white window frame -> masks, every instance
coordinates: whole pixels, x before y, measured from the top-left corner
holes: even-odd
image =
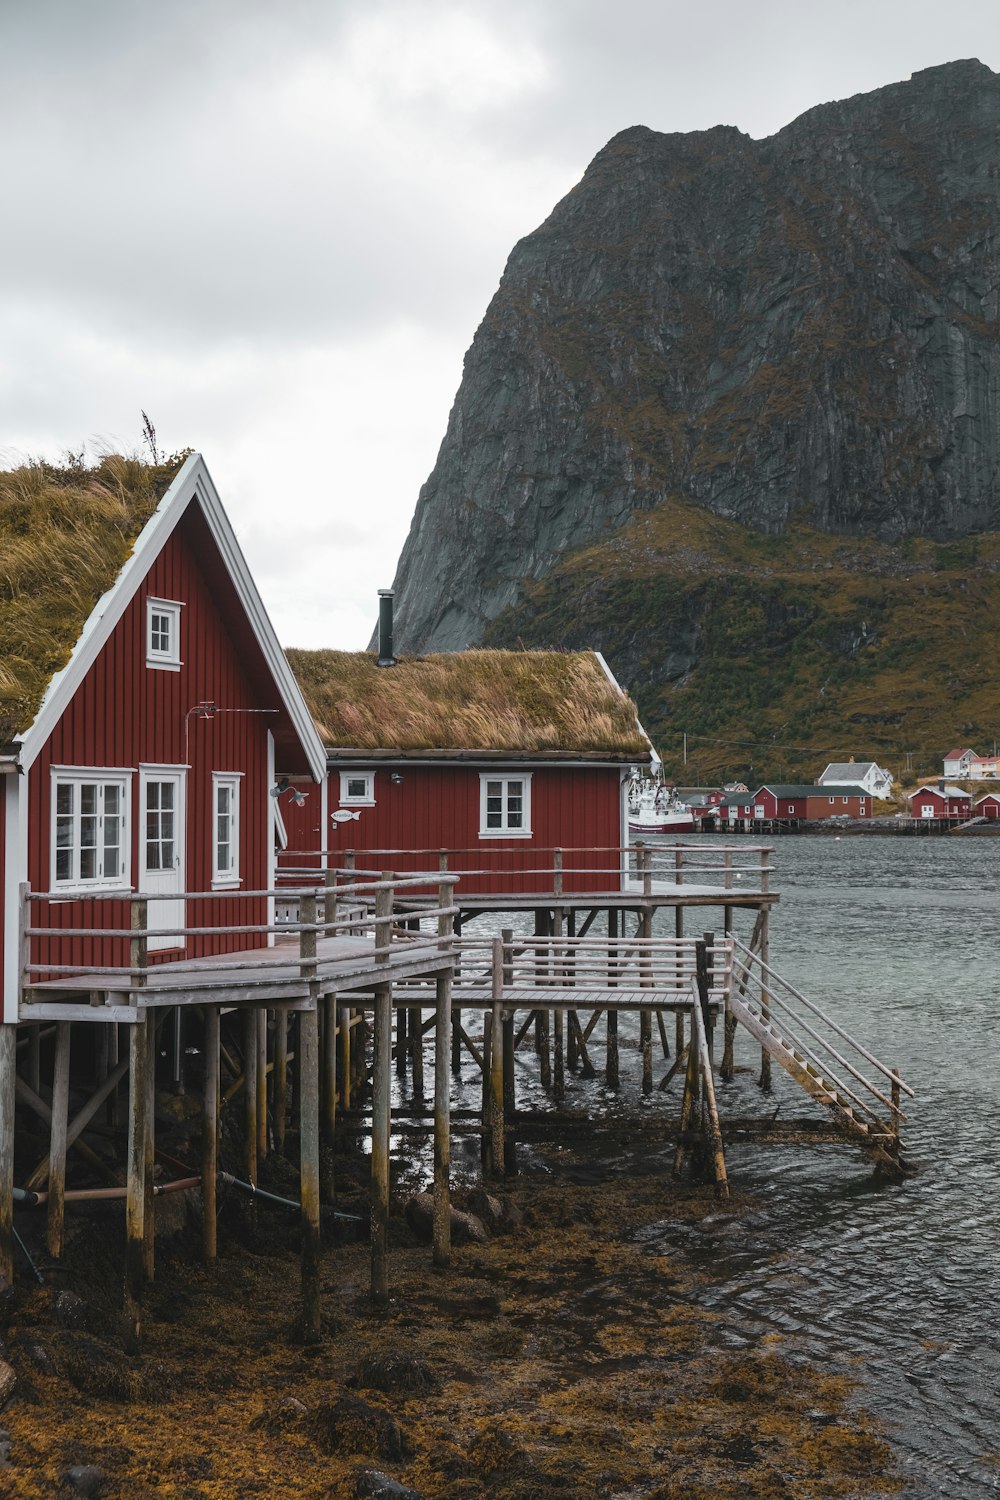
[[[182,663],[180,653],[180,626],[182,602],[149,597],[146,601],[146,667],[175,671],[180,671]],[[153,625],[154,615],[164,616],[170,621],[169,630],[170,638],[168,649],[153,646]]]
[[[350,771],[340,770],[340,806],[375,806],[375,771],[362,771],[356,770]],[[365,784],[365,790],[364,795],[352,795],[349,791],[349,782],[364,780]]]
[[[212,851],[212,889],[236,889],[242,884],[240,868],[240,789],[243,772],[212,772],[212,818],[211,829]],[[231,865],[224,869],[219,864],[218,822],[220,793],[226,789],[230,795],[230,834],[228,842],[231,854]]]
[[[50,889],[71,894],[84,894],[97,890],[131,890],[131,865],[132,783],[134,771],[130,769],[99,767],[55,767],[51,767],[50,847]],[[80,788],[84,785],[95,785],[100,788],[98,817],[99,834],[96,846],[98,863],[102,872],[94,878],[81,878],[79,874],[81,848],[80,829]],[[110,878],[103,875],[104,842],[102,837],[104,788],[115,785],[119,793],[119,816],[121,820],[118,873]],[[66,785],[74,786],[73,809],[73,841],[71,848],[72,873],[69,877],[59,878],[57,872],[58,788]]]
[[[532,837],[531,810],[531,772],[520,772],[511,775],[504,771],[493,771],[480,773],[480,815],[479,838],[511,839]],[[499,828],[487,827],[487,790],[489,782],[500,782],[503,786],[503,826]],[[509,785],[516,782],[522,785],[521,828],[507,827]]]

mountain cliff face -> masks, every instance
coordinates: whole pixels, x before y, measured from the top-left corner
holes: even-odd
[[[693,517],[699,544],[677,563],[668,525],[656,531],[657,591],[672,624],[657,661],[640,668],[654,694],[706,661],[705,611],[688,597],[700,578],[703,594],[740,569],[752,594],[761,580],[746,564],[759,538],[789,538],[797,531],[877,540],[873,566],[906,583],[908,537],[939,543],[1000,527],[1000,77],[975,60],[933,68],[869,95],[815,108],[770,139],[756,142],[732,127],[668,136],[638,126],[615,136],[541,227],[517,245],[473,343],[436,467],[423,489],[397,571],[397,642],[404,650],[457,649],[490,638],[534,645],[607,644],[630,634],[622,607],[573,556],[597,544],[629,574],[650,579],[635,517]],[[765,619],[782,605],[782,567],[801,559],[770,557]],[[587,576],[593,584],[582,621],[552,608]],[[697,515],[739,527],[726,533],[727,561]],[[841,562],[825,556],[821,568],[837,577]],[[730,546],[741,528],[751,540],[745,548]],[[809,603],[805,587],[789,619]]]

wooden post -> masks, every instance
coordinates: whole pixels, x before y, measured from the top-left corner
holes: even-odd
[[[494,938],[492,945],[492,1000],[491,1023],[491,1052],[489,1086],[489,1139],[490,1147],[487,1169],[488,1175],[495,1177],[503,1175],[505,1162],[504,1125],[504,1078],[503,1005],[503,938]]]
[[[559,848],[553,850],[553,886],[554,894],[557,899],[563,896],[563,850]]]
[[[128,1352],[136,1352],[141,1338],[141,1310],[145,1281],[144,1233],[149,1054],[148,1034],[150,1012],[141,1012],[130,1028],[129,1087],[129,1117],[127,1161],[125,1294],[124,1299],[124,1338]]]
[[[345,1111],[351,1108],[352,1030],[351,1024],[352,1010],[348,1005],[340,1005],[338,1010],[339,1024],[340,1086],[340,1108]]]
[[[640,1013],[640,1033],[642,1064],[642,1094],[651,1095],[653,1088],[652,1026],[652,1011],[645,1005]],[[651,989],[653,982],[650,951],[644,948],[640,961],[640,987]],[[641,938],[645,941],[652,937],[652,911],[650,907],[644,907],[641,913]]]
[[[392,1023],[392,993],[390,985],[379,985],[375,992],[372,1128],[371,1247],[371,1295],[376,1306],[385,1307],[389,1301],[387,1260],[389,1207],[391,1033]]]
[[[268,1027],[267,1008],[261,1005],[257,1010],[257,1038],[256,1057],[257,1079],[257,1096],[258,1162],[267,1158],[269,1142],[268,1135],[267,1075]]]
[[[675,1015],[675,1059],[680,1060],[685,1046],[685,1022],[683,1009],[678,1008]],[[679,903],[675,908],[675,938],[679,941],[683,939],[684,933],[684,921],[683,908]],[[678,977],[678,989],[682,988],[682,980]],[[678,953],[678,965],[681,957]]]
[[[544,1088],[551,1088],[552,1080],[550,1045],[550,1020],[549,1011],[543,1007],[537,1014],[536,1044],[540,1059],[540,1080]],[[536,936],[550,935],[551,929],[547,911],[536,909],[534,916],[534,928]],[[548,966],[540,950],[536,948],[535,969],[537,983],[546,983]]]
[[[713,979],[715,958],[714,954],[715,944],[714,933],[706,931],[703,935],[705,973],[703,997],[703,1008],[706,1043],[710,1062],[714,1065],[714,1018],[711,1010],[710,995]]]
[[[274,1068],[272,1085],[274,1142],[276,1152],[283,1157],[285,1150],[287,1109],[288,1041],[288,1013],[284,1007],[280,1006],[274,1010]]]
[[[552,1020],[553,1068],[553,1097],[558,1104],[564,1101],[565,1094],[564,1012],[560,1005],[551,1012]],[[563,934],[563,914],[561,909],[557,909],[551,914],[551,935],[557,940],[561,939]],[[561,958],[558,954],[558,949],[553,948],[554,981],[558,984],[561,977]]]
[[[299,1012],[298,1037],[296,1051],[299,1061],[300,1191],[301,1211],[301,1278],[303,1307],[302,1328],[304,1342],[308,1345],[318,1344],[321,1335],[320,1255],[319,1030],[318,998],[313,982],[313,1008]]]
[[[606,1082],[609,1087],[616,1090],[620,1087],[619,1064],[618,1010],[609,1008],[607,1013],[606,1032]],[[609,987],[617,987],[618,976],[617,949],[615,945],[618,937],[618,909],[608,908],[609,957],[607,978]]]
[[[257,1088],[258,1084],[257,1053],[258,1031],[256,1007],[247,1004],[243,1012],[243,1065],[244,1087],[244,1170],[247,1180],[256,1187],[258,1172]],[[251,1201],[251,1211],[254,1206]]]
[[[515,1016],[513,1010],[504,1013],[502,1025],[502,1051],[504,1146],[503,1168],[506,1175],[514,1175],[517,1170],[516,1158],[517,1154],[514,1124],[516,1111],[515,1059],[516,1055],[515,1032]],[[505,988],[512,986],[514,981],[513,964],[513,929],[502,929],[503,983]]]
[[[688,1152],[688,1136],[697,1107],[700,1089],[699,1070],[700,1055],[696,1040],[695,1018],[692,1011],[691,1026],[691,1042],[689,1048],[679,1130],[679,1137],[674,1159],[673,1172],[675,1177],[681,1175]],[[695,997],[692,1004],[699,1003]]]
[[[449,1058],[451,1047],[451,1011],[452,975],[447,972],[436,975],[435,1077],[434,1112],[434,1196],[433,1219],[433,1265],[444,1268],[450,1264],[451,1248],[450,1157],[450,1093]]]
[[[71,1022],[63,1021],[56,1024],[55,1049],[53,1072],[50,1150],[49,1195],[47,1205],[47,1249],[52,1258],[60,1259],[63,1255],[67,1136],[70,1071]]]
[[[763,906],[760,910],[761,917],[759,954],[762,965],[768,965],[769,959],[768,910]],[[761,1021],[764,1026],[769,1026],[771,1017],[768,1003],[769,999],[768,981],[765,969],[761,967],[760,1013]],[[770,1054],[762,1046],[761,1053],[761,1068],[759,1080],[760,1087],[768,1092],[772,1084]],[[766,874],[762,872],[762,881],[766,879]]]
[[[165,1018],[166,1012],[159,1013],[154,1010],[150,1015],[146,1033],[148,1046],[147,1103],[145,1150],[144,1207],[143,1225],[145,1276],[147,1284],[152,1283],[155,1269],[155,1200],[154,1196],[156,1071],[158,1038],[158,1014]]]
[[[729,991],[727,990],[724,1019],[723,1054],[720,1069],[720,1075],[724,1081],[731,1081],[735,1072],[734,1052],[737,1023],[731,1013]],[[733,907],[727,904],[724,908],[724,931],[726,940],[731,941],[733,929]]]
[[[328,1145],[332,1146],[335,1138],[337,1103],[337,1017],[338,1011],[336,995],[326,995],[323,1000],[323,1077],[322,1100],[322,1135]]]
[[[400,1006],[396,1012],[396,1075],[401,1079],[405,1078],[407,1057],[407,1034],[408,1012],[404,1006]]]
[[[220,1012],[217,1006],[209,1004],[205,1012],[203,1048],[204,1073],[202,1119],[202,1180],[201,1185],[203,1220],[203,1259],[210,1265],[217,1256],[217,1183],[218,1161],[218,1119],[220,1064]]]
[[[15,1023],[1,1023],[0,1028],[0,1280],[12,1286],[14,1238],[13,1211],[16,1067],[17,1062],[16,1043],[17,1027]]]

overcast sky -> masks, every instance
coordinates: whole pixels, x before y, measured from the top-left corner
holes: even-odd
[[[815,104],[879,87],[946,60],[974,56],[1000,70],[1000,7],[995,0],[837,0],[333,0],[0,0],[0,453],[5,463],[77,449],[138,448],[144,407],[166,451],[193,446],[204,453],[282,640],[288,645],[365,646],[376,614],[375,590],[390,583],[420,486],[433,466],[468,347],[515,241],[538,225],[613,133],[635,124],[679,132],[730,123],[760,138]]]

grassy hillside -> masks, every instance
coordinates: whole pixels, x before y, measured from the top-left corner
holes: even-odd
[[[829,759],[876,758],[899,774],[910,752],[913,775],[939,773],[942,754],[959,742],[987,752],[1000,734],[1000,534],[992,533],[944,544],[911,537],[895,546],[868,538],[834,536],[795,522],[781,537],[758,533],[680,500],[671,500],[634,519],[610,539],[566,557],[544,580],[526,585],[522,602],[492,623],[488,644],[601,649],[634,698],[670,774],[689,781],[746,773],[811,779]],[[683,733],[688,737],[688,768],[682,762]]]

